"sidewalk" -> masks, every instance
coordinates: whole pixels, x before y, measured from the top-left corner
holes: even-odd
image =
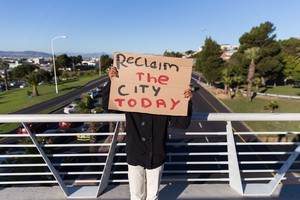
[[[240,195],[232,189],[230,188],[228,184],[179,184],[177,185],[161,185],[160,200],[173,200],[177,199],[202,200],[270,200],[295,200],[299,199],[300,192],[299,189],[300,189],[299,185],[279,185],[274,193],[269,197],[244,197]],[[67,199],[58,185],[53,187],[16,187],[0,189],[0,199],[3,200],[60,200]],[[129,200],[129,189],[127,184],[123,184],[125,185],[109,186],[105,192],[96,199],[113,200]]]

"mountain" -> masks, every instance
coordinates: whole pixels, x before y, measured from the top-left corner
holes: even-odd
[[[42,52],[34,51],[0,51],[0,57],[14,57],[21,58],[38,57],[42,57],[47,58],[52,57],[52,54]],[[107,53],[103,52],[95,53],[81,53],[63,52],[59,52],[54,54],[57,56],[58,55],[66,54],[69,56],[76,56],[80,55],[84,58],[100,58],[98,57],[102,55]],[[112,55],[108,55],[111,57],[112,57]]]
[[[32,51],[0,51],[0,57],[26,57],[24,58],[29,57],[51,57],[51,54],[46,53],[42,52]]]

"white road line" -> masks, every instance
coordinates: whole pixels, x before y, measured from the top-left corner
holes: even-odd
[[[203,127],[200,121],[199,124],[200,128],[204,128]]]

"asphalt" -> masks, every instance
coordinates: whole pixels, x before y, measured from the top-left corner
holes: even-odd
[[[271,196],[253,196],[249,197],[243,196],[237,193],[237,192],[230,188],[228,184],[179,184],[175,185],[169,184],[167,185],[161,185],[159,200],[173,200],[178,199],[187,200],[225,200],[223,199],[232,200],[299,200],[300,191],[299,193],[300,185],[279,185]],[[3,200],[58,200],[71,199],[66,197],[58,185],[51,187],[12,187],[0,189],[0,199]],[[83,198],[86,200],[96,199],[111,200],[126,200],[130,199],[129,194],[129,189],[128,184],[124,184],[120,185],[114,186],[109,186],[101,195],[96,198]]]

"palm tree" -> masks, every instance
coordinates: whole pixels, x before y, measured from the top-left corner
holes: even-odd
[[[42,81],[43,81],[43,76],[39,73],[35,71],[34,71],[32,72],[31,72],[27,75],[26,75],[25,79],[28,84],[31,85],[32,89],[32,92],[33,96],[39,96],[39,93],[37,88],[39,83]]]
[[[250,102],[252,100],[251,89],[252,91],[253,80],[255,72],[255,61],[259,56],[258,51],[259,53],[260,48],[258,47],[251,47],[253,48],[246,49],[245,51],[245,55],[249,60],[250,58],[251,62],[249,66],[249,69],[247,79],[247,84],[248,82],[247,89],[247,97]]]
[[[233,82],[233,76],[231,76],[231,71],[229,69],[225,69],[224,71],[223,69],[223,79],[225,94],[229,95],[230,98],[232,98],[231,91],[231,86]]]
[[[234,77],[234,81],[236,84],[236,89],[235,87],[236,93],[239,93],[239,87],[243,81],[243,76],[241,75],[237,75]]]
[[[261,78],[259,77],[255,77],[254,83],[256,87],[256,92],[258,92],[260,84],[261,84]]]
[[[8,91],[8,78],[7,67],[7,63],[5,63],[0,57],[0,69],[3,69],[4,73],[2,76],[4,80],[5,88],[6,91]]]

